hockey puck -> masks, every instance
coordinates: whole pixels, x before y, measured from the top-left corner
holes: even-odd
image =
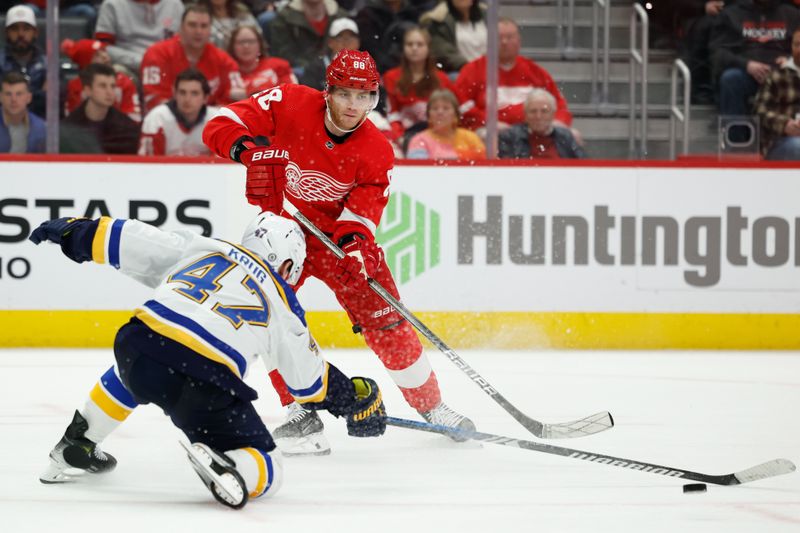
[[[693,484],[687,484],[683,485],[683,493],[703,492],[707,492],[707,485],[703,483],[695,483]]]

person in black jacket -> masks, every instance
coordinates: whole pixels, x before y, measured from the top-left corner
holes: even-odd
[[[367,0],[366,5],[357,13],[355,20],[358,25],[361,38],[362,49],[370,53],[375,60],[380,74],[399,65],[403,44],[403,35],[408,28],[416,25],[422,13],[434,7],[436,0]]]
[[[713,52],[712,65],[712,77],[719,82],[719,109],[721,115],[750,115],[753,111],[750,101],[767,78],[771,71],[791,55],[791,35],[800,25],[800,10],[779,0],[737,0],[723,9],[713,30],[710,48]]]
[[[582,159],[587,157],[586,153],[576,140],[569,128],[554,125],[554,114],[556,107],[556,101],[554,96],[546,90],[534,87],[528,95],[524,105],[526,122],[509,127],[499,133],[499,157],[507,159],[548,159],[567,158]]]
[[[114,108],[116,81],[116,73],[113,68],[107,65],[94,63],[86,67],[80,74],[86,98],[81,105],[62,122],[60,137],[61,153],[94,153],[117,154],[135,154],[138,148],[139,132],[139,125],[123,113]]]

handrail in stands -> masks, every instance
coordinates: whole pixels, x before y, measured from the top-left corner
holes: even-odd
[[[691,84],[691,73],[688,67],[684,61],[680,59],[675,59],[673,66],[671,76],[670,116],[669,139],[669,150],[670,160],[675,160],[676,156],[676,146],[677,122],[682,122],[683,126],[682,139],[682,155],[688,155],[690,142]],[[682,111],[677,104],[678,96],[678,77],[679,73],[683,79],[683,98]]]
[[[647,122],[648,116],[648,71],[649,49],[649,18],[645,8],[638,3],[634,3],[630,18],[630,82],[629,137],[629,156],[633,159],[647,158],[648,126]],[[640,65],[641,100],[640,115],[640,146],[637,154],[636,143],[637,132],[636,113],[636,90],[637,64]],[[638,26],[637,22],[641,22],[641,48],[636,48]]]
[[[592,37],[591,74],[592,82],[592,102],[602,114],[609,109],[610,45],[610,0],[593,0]],[[602,81],[598,80],[599,62],[598,37],[600,16],[599,10],[601,6],[603,9],[603,42],[602,40],[603,59]],[[602,83],[602,90],[598,87]],[[574,0],[570,1],[574,4]]]

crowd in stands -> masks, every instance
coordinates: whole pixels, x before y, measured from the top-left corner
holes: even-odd
[[[338,51],[345,49],[362,49],[371,52],[383,77],[379,107],[368,116],[392,142],[399,157],[439,159],[480,159],[485,157],[487,34],[486,5],[478,0],[204,0],[190,3],[177,0],[61,0],[61,17],[81,17],[94,29],[90,38],[64,41],[60,51],[74,62],[78,75],[62,69],[63,151],[190,155],[208,153],[197,141],[202,125],[219,107],[283,83],[300,83],[324,90],[324,70]],[[656,28],[655,39],[667,40],[687,60],[693,75],[693,100],[717,105],[722,115],[754,115],[760,118],[763,155],[769,158],[800,159],[800,119],[799,44],[793,45],[793,35],[800,26],[800,0],[652,0],[646,3]],[[587,158],[581,133],[573,127],[569,106],[552,76],[534,60],[521,55],[521,34],[515,21],[501,17],[497,29],[499,38],[498,139],[500,158]],[[46,1],[18,2],[5,13],[5,44],[0,59],[0,75],[3,83],[0,151],[41,151],[39,120],[45,118],[46,61],[38,42]],[[95,142],[76,143],[68,136],[76,127],[90,133]],[[20,113],[19,102],[26,102],[26,113]]]

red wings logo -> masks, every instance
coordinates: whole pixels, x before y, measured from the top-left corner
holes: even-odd
[[[301,170],[296,163],[291,162],[286,166],[287,192],[293,197],[311,202],[330,201],[337,201],[343,199],[352,188],[354,182],[342,183],[325,173],[313,170]]]

